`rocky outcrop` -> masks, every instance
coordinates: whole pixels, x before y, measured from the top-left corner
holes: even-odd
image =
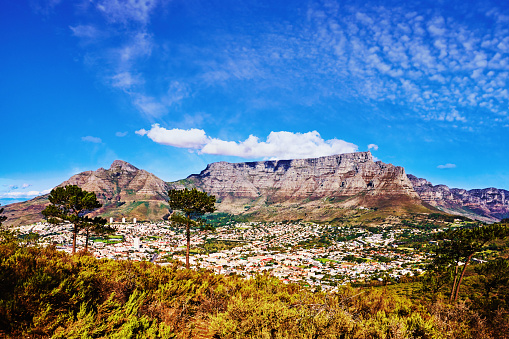
[[[433,185],[428,181],[409,174],[408,176],[415,190],[423,201],[444,211],[454,214],[459,214],[483,221],[492,222],[496,222],[509,217],[509,191],[495,188],[475,189],[469,190],[454,188],[450,188],[445,185]]]
[[[168,213],[167,193],[170,188],[195,187],[217,197],[217,210],[237,214],[247,214],[267,220],[330,220],[344,216],[360,207],[387,210],[391,213],[408,212],[430,212],[427,207],[434,206],[446,212],[461,214],[487,221],[496,221],[509,216],[509,191],[495,189],[473,190],[450,189],[442,184],[434,186],[426,180],[407,175],[402,167],[373,160],[371,152],[358,152],[310,159],[278,160],[236,163],[219,162],[210,164],[199,174],[195,174],[177,182],[167,183],[150,173],[118,159],[107,169],[82,172],[63,182],[60,186],[75,184],[88,191],[95,192],[103,206],[93,214],[118,219],[135,217],[139,220],[159,220]],[[28,201],[5,206],[6,224],[25,224],[42,220],[41,212],[49,202],[46,195]]]
[[[104,203],[119,201],[127,202],[130,201],[167,201],[168,185],[164,181],[152,174],[144,170],[141,170],[126,162],[119,160],[115,160],[108,170],[101,168],[95,171],[88,171],[77,174],[58,186],[77,185],[87,191],[95,192],[98,198]]]

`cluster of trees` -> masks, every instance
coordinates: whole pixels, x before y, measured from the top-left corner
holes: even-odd
[[[106,225],[106,219],[99,217],[89,217],[86,215],[103,206],[98,201],[95,193],[85,191],[77,185],[66,185],[68,186],[54,188],[50,193],[49,198],[50,204],[41,212],[49,222],[56,224],[64,222],[70,222],[73,226],[73,234],[72,253],[76,253],[76,239],[79,232],[84,231],[86,238],[85,247],[84,251],[88,250],[89,237],[91,233],[97,234],[112,233],[114,229]]]
[[[59,224],[65,222],[72,224],[72,232],[73,236],[72,249],[72,253],[76,253],[76,241],[77,235],[82,231],[85,235],[85,245],[84,252],[88,250],[89,239],[91,234],[100,234],[113,233],[114,229],[106,224],[106,219],[99,217],[89,217],[88,214],[101,207],[102,207],[94,192],[85,191],[77,185],[68,185],[64,187],[58,187],[52,190],[48,198],[50,204],[41,212],[50,223]],[[186,230],[186,237],[187,241],[186,252],[186,268],[189,268],[190,234],[191,227],[200,225],[203,221],[202,216],[206,213],[212,213],[215,209],[215,197],[209,195],[194,188],[190,190],[186,189],[182,190],[171,190],[168,192],[170,208],[177,211],[172,214],[170,220],[176,225],[184,226]],[[5,218],[0,216],[0,225]],[[3,207],[0,212],[3,212]]]

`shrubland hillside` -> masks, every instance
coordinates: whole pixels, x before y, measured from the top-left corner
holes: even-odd
[[[235,276],[216,275],[207,271],[185,270],[175,265],[163,267],[146,262],[99,260],[85,254],[70,256],[51,247],[44,248],[21,246],[18,242],[3,242],[0,246],[0,336],[8,338],[463,338],[508,338],[507,312],[500,308],[486,311],[464,302],[449,304],[440,297],[423,294],[416,287],[410,298],[401,294],[402,288],[358,288],[344,287],[336,293],[313,291],[294,284],[284,284],[274,278],[262,275],[250,280],[245,280]]]

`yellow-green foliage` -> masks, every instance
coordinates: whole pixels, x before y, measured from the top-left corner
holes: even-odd
[[[186,270],[176,267],[162,267],[145,262],[98,260],[88,255],[69,256],[52,248],[23,248],[13,243],[0,244],[0,337],[17,338],[260,338],[499,338],[501,334],[485,326],[482,319],[464,305],[460,308],[442,303],[423,305],[384,289],[356,289],[346,287],[336,293],[312,292],[297,285],[286,285],[269,276],[261,276],[248,280],[217,275],[210,272]]]

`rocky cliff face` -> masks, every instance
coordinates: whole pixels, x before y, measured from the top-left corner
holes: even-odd
[[[370,152],[361,152],[309,159],[285,160],[238,163],[219,162],[208,165],[206,169],[199,174],[190,176],[188,180],[207,192],[221,199],[238,198],[256,199],[261,196],[267,197],[272,202],[297,201],[308,199],[314,200],[326,197],[350,197],[362,192],[371,195],[387,195],[402,194],[417,198],[418,197],[405,173],[403,168],[380,162],[374,162]]]
[[[124,161],[115,160],[109,169],[101,168],[95,171],[88,171],[77,174],[58,186],[77,185],[87,191],[95,192],[99,200],[103,206],[92,214],[107,217],[114,217],[117,221],[123,217],[130,219],[135,217],[139,220],[159,220],[168,213],[167,200],[168,184],[154,175],[144,170],[139,169]],[[7,205],[4,212],[7,217],[6,225],[13,225],[26,224],[42,220],[41,212],[49,203],[46,195],[24,202]]]
[[[309,159],[264,161],[239,163],[220,162],[211,164],[199,174],[191,176],[179,184],[195,186],[208,193],[216,196],[221,203],[219,209],[234,213],[244,212],[239,206],[248,204],[249,212],[276,204],[297,204],[300,210],[309,202],[324,200],[342,202],[341,207],[350,207],[358,204],[367,207],[379,207],[380,202],[398,205],[401,199],[420,205],[418,197],[405,173],[404,168],[374,161],[370,152],[353,153]],[[309,204],[309,213],[317,204]]]
[[[453,188],[443,185],[433,185],[427,180],[410,175],[408,176],[415,190],[423,201],[428,203],[444,211],[454,214],[460,214],[472,218],[489,222],[496,222],[504,218],[509,218],[509,191],[501,189],[492,188],[467,190],[463,189]]]

